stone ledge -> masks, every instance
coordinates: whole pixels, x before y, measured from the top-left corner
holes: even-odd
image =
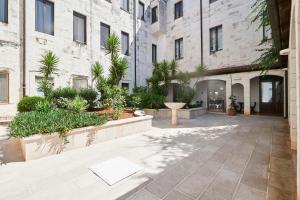
[[[202,108],[181,109],[179,109],[177,113],[179,119],[193,119],[205,114],[207,112],[206,108],[200,107]],[[171,116],[171,109],[157,109],[159,110],[153,109],[144,109],[145,113],[148,115],[152,115],[155,119],[164,118],[170,118]]]
[[[105,124],[101,126],[93,126],[75,129],[70,131],[67,135],[67,139],[69,143],[65,144],[62,138],[60,138],[58,133],[55,133],[47,135],[36,135],[20,139],[23,155],[25,160],[30,160],[52,155],[58,154],[62,152],[84,147],[114,139],[150,130],[152,127],[152,116],[144,116],[142,117],[137,117],[112,121],[110,121]]]

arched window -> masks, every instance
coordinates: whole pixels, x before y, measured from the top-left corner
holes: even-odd
[[[0,72],[0,103],[8,103],[9,101],[9,76],[8,72]]]

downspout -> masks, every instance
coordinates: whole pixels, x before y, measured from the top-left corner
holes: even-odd
[[[203,9],[202,0],[200,0],[200,27],[201,37],[200,42],[201,40],[201,63],[202,67],[204,65],[203,56]]]
[[[19,22],[23,24],[20,27],[21,31],[20,36],[21,47],[20,52],[20,61],[21,59],[20,68],[20,84],[21,88],[20,95],[21,98],[25,96],[26,96],[26,0],[22,0],[24,1],[20,1],[21,3],[22,8],[20,8],[21,12],[20,11],[20,16],[22,20]]]
[[[136,40],[137,42],[136,37],[136,23],[137,25],[136,20],[136,0],[134,0],[133,3],[133,25],[134,47],[134,85],[136,88],[137,84],[137,60],[136,55],[137,53]]]

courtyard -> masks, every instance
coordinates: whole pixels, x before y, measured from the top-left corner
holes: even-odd
[[[280,199],[292,200],[296,198],[296,153],[290,150],[289,130],[287,121],[281,117],[259,116],[246,116],[240,115],[229,117],[223,114],[213,114],[209,113],[192,120],[180,120],[179,126],[173,127],[169,125],[169,120],[153,120],[153,128],[149,131],[133,135],[48,157],[24,162],[20,156],[9,158],[4,151],[0,151],[1,164],[0,169],[0,199],[8,199],[12,200],[19,199],[27,200],[36,199],[73,199],[104,199],[157,200],[161,199],[176,200],[190,200],[194,199],[211,200],[237,199],[241,200]],[[109,186],[89,170],[90,166],[98,162],[105,161],[117,157],[123,157],[140,166],[144,169],[112,186]],[[2,140],[2,147],[6,140]],[[19,155],[16,151],[15,155]]]

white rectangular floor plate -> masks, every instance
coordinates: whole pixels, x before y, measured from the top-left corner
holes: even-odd
[[[132,175],[141,170],[143,168],[121,157],[116,157],[118,158],[111,159],[107,161],[95,164],[89,168],[91,171],[102,179],[109,185],[111,186],[127,177],[131,176]]]

